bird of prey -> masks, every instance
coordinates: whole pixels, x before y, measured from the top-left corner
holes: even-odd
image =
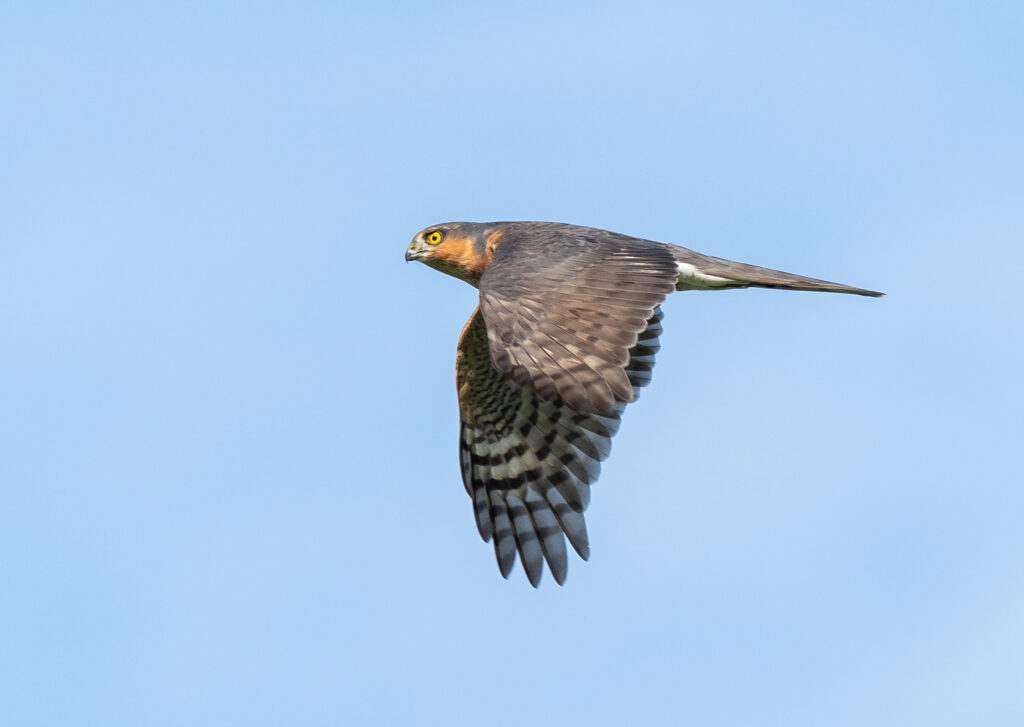
[[[625,407],[650,380],[662,328],[661,304],[672,291],[761,287],[877,296],[881,293],[722,259],[677,246],[587,227],[547,222],[453,222],[427,227],[415,236],[404,255],[479,288],[479,304],[462,331],[456,354],[456,381],[461,415],[459,450],[462,478],[473,505],[477,528],[484,541],[492,540],[500,572],[507,579],[518,553],[530,584],[539,586],[544,560],[560,585],[568,573],[565,537],[582,559],[588,559],[589,547],[583,514]]]

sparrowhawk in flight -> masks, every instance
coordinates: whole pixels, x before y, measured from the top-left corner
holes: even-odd
[[[463,280],[479,289],[479,304],[462,331],[456,355],[456,380],[460,410],[459,454],[463,483],[472,501],[477,528],[484,541],[492,540],[501,575],[508,577],[518,553],[530,584],[538,586],[545,561],[559,585],[567,575],[566,538],[583,560],[590,552],[583,514],[625,407],[650,380],[662,328],[661,304],[672,291],[761,287],[877,296],[881,293],[717,258],[678,246],[587,227],[541,222],[453,223],[429,226],[414,237],[404,256]]]

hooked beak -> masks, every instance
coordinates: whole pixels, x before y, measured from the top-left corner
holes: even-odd
[[[415,260],[419,257],[420,251],[413,247],[409,247],[405,253],[405,258],[406,262],[410,261]]]

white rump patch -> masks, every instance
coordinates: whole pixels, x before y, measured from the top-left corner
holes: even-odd
[[[677,267],[679,272],[676,284],[676,290],[703,290],[719,288],[739,282],[735,280],[703,273],[691,263],[677,262]]]

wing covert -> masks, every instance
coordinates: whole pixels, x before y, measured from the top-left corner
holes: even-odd
[[[630,357],[629,351],[661,302],[674,290],[679,271],[671,252],[662,244],[588,228],[571,228],[572,234],[551,232],[549,225],[523,229],[501,244],[480,281],[480,310],[486,323],[493,363],[516,387],[530,389],[541,401],[559,399],[575,411],[613,415],[616,403],[633,401],[634,392],[625,369]]]

